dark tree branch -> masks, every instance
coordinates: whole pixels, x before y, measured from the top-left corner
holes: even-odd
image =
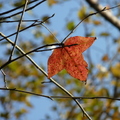
[[[104,96],[90,97],[85,97],[82,96],[78,97],[73,97],[73,99],[82,99],[80,100],[85,99],[107,99],[116,100],[120,101],[120,98],[110,97]],[[66,96],[49,96],[52,98],[62,99],[62,98],[66,99],[70,99],[72,97]]]
[[[92,13],[88,15],[78,23],[72,31],[65,37],[61,43],[64,43],[68,37],[72,34],[81,23],[89,17],[96,14],[101,13],[99,14],[104,14],[105,12],[104,11],[115,8],[119,6],[120,6],[120,5],[118,5],[107,9],[106,7],[103,7],[98,10],[96,11],[98,12]],[[117,19],[116,23],[117,21],[117,26],[119,29],[120,31],[120,20]],[[115,21],[116,19],[116,17],[114,17]],[[90,0],[86,0],[88,1]],[[111,17],[112,17],[112,16],[111,15]]]
[[[107,8],[103,8],[103,9],[97,12],[93,13],[92,13],[88,15],[78,23],[72,31],[65,37],[61,43],[64,43],[66,40],[77,28],[84,20],[91,16],[99,13],[105,10]]]
[[[11,23],[16,22],[20,22],[20,20],[16,20],[12,21],[6,20],[8,21],[0,21],[0,23]],[[37,19],[35,20],[22,20],[22,22],[37,22],[39,20]],[[42,21],[41,20],[41,22],[42,22]]]
[[[55,14],[52,15],[44,20],[45,21],[36,21],[27,27],[19,31],[20,32],[21,32],[27,29],[35,26],[40,25],[45,22],[49,19],[53,17]],[[0,40],[1,41],[16,34],[18,32],[14,32],[16,33],[13,33],[1,39]]]
[[[49,51],[55,49],[66,47],[74,46],[78,44],[66,45],[62,46],[61,43],[56,43],[54,44],[50,44],[39,47],[32,50],[24,54],[23,54],[20,56],[8,61],[0,67],[0,70],[9,64],[25,56],[34,52],[38,52]],[[51,47],[52,46],[59,46],[54,48],[49,49],[39,50],[46,47]],[[15,46],[15,44],[11,44],[14,46]]]
[[[20,6],[7,11],[0,13],[0,16],[5,14],[5,15],[11,12],[15,12],[13,11],[20,9],[22,7],[24,7],[24,4]],[[38,1],[40,0],[35,0],[28,2],[28,4],[30,4]],[[45,1],[47,0],[42,0],[41,3]]]
[[[16,35],[13,47],[11,51],[10,57],[9,58],[9,62],[11,60],[14,53],[16,43],[17,43],[19,33],[20,29],[20,28],[24,14],[25,10],[27,6],[28,0],[25,0],[25,4],[21,15],[20,22],[19,22]]]
[[[14,88],[0,88],[0,90],[4,90],[13,91],[24,93],[30,94],[38,96],[45,97],[50,99],[53,100],[50,96],[39,94],[33,92],[21,90]]]
[[[120,98],[117,98],[104,96],[90,97],[86,97],[80,96],[76,97],[64,96],[51,96],[39,94],[33,92],[22,90],[21,90],[14,88],[0,88],[0,90],[5,90],[17,92],[25,93],[37,96],[44,97],[51,99],[51,100],[56,99],[75,99],[73,100],[77,99],[81,99],[79,100],[86,99],[107,99],[120,101]]]
[[[120,20],[109,11],[104,11],[106,12],[100,12],[101,15],[108,21],[113,25],[119,30],[120,30]],[[97,2],[97,0],[86,0],[89,5],[97,11],[99,11],[104,8],[104,7]],[[117,6],[110,8],[110,9],[120,6],[120,5],[117,5]]]
[[[25,10],[25,12],[30,10],[34,8],[37,6],[42,3],[45,2],[46,0],[43,0],[39,2],[32,6],[32,7],[30,7]],[[4,20],[5,19],[13,17],[13,16],[17,15],[23,12],[22,11],[16,13],[5,17],[1,17],[0,20]],[[10,10],[10,12],[15,10],[12,9],[12,10]],[[6,12],[4,12],[4,14],[9,12],[9,11]],[[22,8],[24,5],[22,5]],[[3,15],[3,13],[0,14],[0,15],[2,14]],[[19,7],[17,9],[19,9]],[[34,1],[33,1],[34,2]],[[21,6],[20,6],[21,7]],[[16,9],[16,8],[15,8]]]

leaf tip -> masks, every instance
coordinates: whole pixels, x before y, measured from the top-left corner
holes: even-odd
[[[94,40],[98,39],[96,38],[98,37],[94,37]]]

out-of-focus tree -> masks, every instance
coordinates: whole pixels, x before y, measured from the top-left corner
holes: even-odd
[[[25,91],[29,91],[39,94],[45,94],[49,96],[53,96],[54,98],[55,105],[51,106],[52,111],[59,115],[55,119],[54,116],[49,114],[49,111],[45,111],[46,115],[44,118],[48,120],[85,120],[89,119],[84,114],[72,98],[67,98],[61,97],[56,99],[55,96],[67,96],[65,92],[48,80],[43,72],[39,72],[41,71],[34,65],[37,64],[46,71],[47,60],[51,52],[46,51],[38,52],[33,52],[29,54],[33,61],[32,62],[25,56],[12,62],[9,61],[9,57],[11,56],[11,51],[13,46],[10,42],[10,40],[14,42],[17,33],[18,27],[21,18],[21,14],[24,13],[19,31],[18,38],[16,43],[19,47],[14,50],[13,54],[12,59],[22,55],[21,50],[28,52],[38,47],[45,45],[52,44],[57,42],[54,36],[56,36],[61,42],[62,40],[60,39],[66,37],[71,30],[73,30],[77,23],[83,19],[90,14],[96,12],[101,11],[105,7],[107,9],[116,6],[120,4],[119,0],[110,1],[108,0],[104,1],[90,0],[82,1],[78,0],[74,1],[70,0],[35,0],[37,1],[31,0],[27,1],[23,0],[10,0],[7,2],[3,0],[0,3],[0,62],[0,67],[3,66],[1,70],[0,77],[0,119],[5,120],[24,119],[26,115],[29,115],[29,108],[34,109],[34,105],[32,103],[29,99],[31,97],[36,94],[31,95],[29,93],[25,93]],[[83,107],[89,116],[94,120],[114,120],[119,120],[120,116],[119,101],[115,100],[120,97],[120,29],[120,6],[116,7],[116,8],[103,11],[91,16],[84,20],[72,35],[81,36],[96,36],[97,39],[93,46],[84,53],[85,58],[89,65],[89,73],[88,80],[86,85],[78,80],[69,76],[67,72],[64,70],[54,76],[54,80],[58,83],[65,89],[69,91],[73,95],[79,97],[87,97],[85,98],[78,99],[79,102]],[[27,3],[26,12],[23,12],[25,3]],[[38,116],[43,109],[40,107],[38,112]],[[49,32],[48,28],[51,28],[51,33]],[[59,12],[61,13],[61,16],[58,16]],[[43,108],[46,104],[44,102]],[[67,11],[67,14],[63,13]],[[55,13],[52,17],[51,15]],[[62,22],[58,20],[62,20]]]

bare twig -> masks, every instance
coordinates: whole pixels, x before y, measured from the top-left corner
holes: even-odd
[[[33,92],[21,90],[14,88],[0,88],[0,90],[6,90],[19,92],[24,93],[30,94],[38,96],[45,97],[50,99],[53,100],[50,96],[39,94]]]
[[[65,37],[61,43],[64,43],[65,41],[76,29],[84,20],[91,16],[99,13],[105,10],[107,8],[103,8],[102,10],[98,12],[92,13],[88,15],[78,23],[72,31]]]
[[[81,105],[78,100],[72,98],[73,97],[74,97],[72,94],[63,87],[53,79],[51,77],[50,79],[51,81],[63,91],[68,95],[74,100],[81,110],[86,117],[90,120],[93,120],[91,118],[84,109]],[[26,55],[26,56],[38,70],[42,72],[46,77],[48,77],[47,73],[38,65],[35,63],[29,55]],[[16,45],[15,47],[23,54],[25,54],[25,53],[20,47]],[[10,39],[6,38],[6,39],[9,43],[14,44]],[[4,36],[3,35],[3,37],[4,37]]]
[[[11,21],[7,20],[8,21],[0,21],[0,23],[11,23],[16,22],[20,22],[20,20],[15,20]],[[22,22],[37,22],[39,20],[37,19],[35,20],[22,20]],[[42,22],[41,20],[40,22]]]
[[[45,21],[36,21],[27,27],[19,31],[20,32],[21,32],[27,29],[41,24],[45,22],[49,19],[53,17],[55,14],[52,15],[44,20]],[[0,39],[0,41],[1,41],[16,34],[18,32],[14,32],[16,33],[13,33],[9,35],[4,37],[5,38]]]
[[[14,43],[13,47],[11,51],[10,57],[9,58],[9,62],[11,60],[14,52],[15,46],[17,42],[20,28],[22,21],[25,10],[27,6],[28,0],[26,0],[25,3],[21,16],[20,21],[18,25],[17,31]]]
[[[39,2],[31,7],[26,9],[25,12],[30,10],[34,8],[40,4],[46,1],[47,0],[43,0]],[[19,12],[18,12],[9,16],[5,17],[1,17],[0,20],[4,20],[5,19],[10,18],[23,12],[21,11]],[[22,6],[24,6],[23,4]],[[2,14],[2,13],[1,12],[1,14]]]
[[[74,100],[81,109],[83,113],[84,114],[85,114],[88,119],[91,120],[90,116],[88,115],[81,105],[77,100],[78,99],[99,99],[97,98],[102,99],[111,99],[113,98],[108,97],[104,98],[106,97],[88,97],[90,98],[86,97],[82,98],[84,97],[75,97],[70,93],[63,87],[53,79],[51,78],[49,79],[63,91],[67,94],[69,95],[69,99],[70,98]],[[31,56],[29,56],[18,46],[9,39],[6,37],[5,37],[8,42],[9,42],[20,51],[23,55],[24,56],[26,56],[39,71],[41,71],[47,78],[47,73],[33,61],[30,57]],[[35,93],[35,94],[31,92],[18,90],[14,89],[8,89],[10,90],[14,90],[20,92],[31,94],[32,94],[44,97],[48,97],[49,98],[50,97],[50,99],[53,97],[54,98],[68,98],[68,97],[64,96],[53,96],[49,97],[51,96],[38,95],[38,94]],[[77,25],[73,31],[71,31],[71,33],[66,36],[64,40],[63,39],[62,44],[74,31],[79,25],[81,22],[90,16],[96,14],[105,10],[107,9],[105,8],[100,11],[95,13],[93,13],[89,15],[77,24]],[[4,90],[9,90],[6,88],[4,88]],[[120,100],[118,99],[113,99],[115,100]],[[17,59],[19,59],[18,57]]]
[[[50,49],[40,50],[41,49],[45,47],[52,46],[60,46],[60,43],[55,43],[57,44],[50,44],[39,47],[32,50],[26,53],[21,55],[21,56],[15,58],[9,61],[8,61],[0,67],[0,70],[9,64],[27,55],[34,52],[39,52],[48,51],[54,49],[59,48],[61,47],[58,47]],[[69,45],[69,46],[73,46],[74,45]],[[14,46],[14,42],[12,45]],[[67,47],[68,47],[68,46],[64,46]],[[1,32],[0,34],[1,36]]]
[[[62,47],[63,48],[63,46],[61,45],[61,43],[48,44],[48,45],[47,44],[40,47],[38,47],[24,54],[23,54],[21,56],[17,57],[9,61],[8,61],[1,66],[0,69],[4,68],[6,66],[11,63],[31,53],[33,53],[33,52],[43,52],[43,51],[50,51],[50,50],[57,49],[57,48],[61,48]],[[57,46],[55,48],[51,48],[51,49],[44,49],[44,50],[39,50],[46,47],[49,47],[49,46]],[[64,47],[70,47],[70,46],[74,46],[78,44],[72,44],[72,45],[64,45]],[[1,36],[5,36],[2,33],[0,33]],[[12,44],[14,46],[16,45],[14,43]],[[58,47],[57,47],[58,46]]]
[[[105,96],[100,96],[94,97],[96,96],[92,97],[86,97],[80,96],[76,97],[66,96],[51,96],[40,94],[35,93],[33,92],[22,90],[21,90],[14,88],[8,88],[4,87],[6,88],[0,88],[0,90],[6,90],[18,92],[25,93],[37,96],[44,97],[51,99],[51,100],[56,99],[81,99],[79,100],[86,99],[107,99],[120,101],[120,98],[109,97]]]
[[[1,69],[0,69],[2,74],[3,74],[4,83],[4,87],[7,88],[8,88],[7,85],[6,76],[5,72]]]
[[[21,55],[21,56],[15,58],[9,61],[8,61],[0,67],[0,70],[9,64],[25,56],[34,52],[38,52],[49,51],[54,49],[63,48],[63,45],[62,47],[61,43],[58,43],[54,44],[50,44],[39,47],[32,50],[26,53]],[[45,47],[49,47],[47,46],[61,46],[59,47],[49,49],[39,50]],[[64,47],[67,47],[74,46],[78,44],[73,44],[71,45],[64,45]]]
[[[119,31],[120,29],[120,19],[119,19],[110,12],[108,11],[106,12],[100,12],[100,13],[103,17],[117,28],[118,28]],[[104,7],[100,5],[97,0],[85,0],[88,1],[86,2],[90,4],[89,5],[97,11],[99,12],[99,11]],[[120,6],[120,3],[119,5],[105,9],[108,10],[113,9]]]
[[[92,13],[88,15],[78,23],[72,31],[65,37],[61,43],[64,43],[65,41],[76,29],[84,20],[91,16],[99,13],[103,13],[103,11],[104,11],[116,8],[116,7],[120,6],[120,5],[115,6],[110,8],[107,8],[105,7],[98,10],[97,12],[93,13]],[[119,27],[118,27],[120,31],[120,21],[116,23],[119,24]],[[86,0],[88,1],[90,0]]]

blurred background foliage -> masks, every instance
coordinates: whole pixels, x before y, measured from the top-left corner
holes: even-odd
[[[120,98],[120,32],[120,28],[119,30],[105,19],[99,14],[87,18],[89,19],[84,20],[82,23],[72,35],[73,36],[77,35],[86,36],[96,36],[98,39],[93,46],[84,53],[85,58],[89,65],[89,74],[88,79],[86,85],[78,80],[75,79],[68,75],[66,71],[64,70],[54,76],[54,79],[72,94],[75,96],[79,96],[96,97],[103,96],[116,98]],[[24,19],[30,19],[28,20],[38,19],[43,21],[54,13],[55,13],[57,17],[57,12],[61,13],[59,17],[55,18],[54,17],[46,21],[45,24],[48,28],[51,28],[51,32],[61,41],[71,30],[73,30],[76,24],[90,13],[95,12],[93,8],[89,6],[86,1],[82,1],[78,0],[74,1],[70,0],[47,0],[37,6],[33,9],[29,10],[25,15]],[[24,57],[4,67],[3,69],[6,75],[6,79],[8,88],[14,88],[22,90],[30,91],[35,93],[56,96],[67,96],[65,93],[47,79],[41,72],[37,70],[31,62]],[[21,93],[14,91],[10,91],[0,90],[0,120],[25,120],[25,118],[30,120],[29,116],[30,116],[29,110],[34,108],[35,100],[33,104],[30,100],[32,95]],[[104,99],[80,99],[79,101],[93,120],[111,120],[120,120],[120,101]],[[44,119],[40,114],[46,104],[46,103],[39,107],[39,111],[36,111],[38,116],[40,120],[87,120],[80,109],[72,99],[60,98],[50,102],[53,102],[57,103],[51,105],[51,109],[53,113],[48,115],[49,111],[45,111]],[[19,38],[17,44],[26,52],[27,52],[37,47],[47,44],[51,44],[57,42],[53,35],[48,32],[42,25],[38,25],[19,33]],[[2,13],[9,10],[20,6],[24,4],[26,0],[1,0],[0,3],[0,21],[0,31],[7,36],[8,35],[16,32],[18,22],[2,22],[5,21],[10,21],[19,20],[21,14],[7,18],[6,17],[13,14],[11,13],[2,14]],[[4,64],[8,60],[12,46],[8,43],[5,39],[0,42],[0,66]],[[34,53],[30,54],[34,61],[46,71],[47,71],[47,60],[51,52],[46,52]],[[112,7],[120,3],[119,0],[109,1],[111,0],[98,1],[100,5]],[[110,10],[113,15],[120,19],[120,7]],[[0,73],[0,88],[4,87],[4,78],[2,73]],[[66,6],[66,9],[70,9],[66,17],[62,11],[62,6]],[[21,26],[21,30],[33,23],[23,22]],[[16,49],[13,57],[17,57],[22,54]],[[13,42],[15,36],[9,37]],[[22,10],[22,7],[17,10],[17,12]],[[28,8],[32,6],[30,3],[27,7]],[[73,7],[70,1],[75,4]],[[32,4],[35,4],[41,0],[36,0],[38,1]],[[57,113],[56,117],[53,115]],[[48,13],[44,13],[46,10]],[[61,34],[60,31],[60,27],[61,29]],[[61,22],[61,18],[63,21]],[[2,39],[1,35],[0,39]]]

